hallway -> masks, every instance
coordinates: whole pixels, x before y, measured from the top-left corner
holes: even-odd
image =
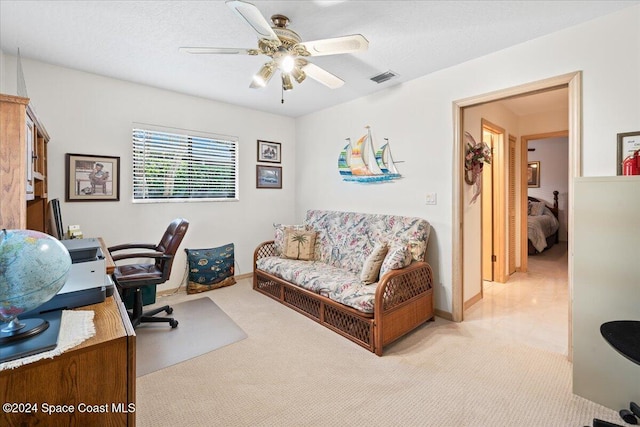
[[[484,282],[483,299],[464,312],[464,322],[502,333],[508,337],[531,346],[562,354],[568,354],[568,319],[569,315],[568,276],[568,255],[566,242],[561,242],[544,252],[528,258],[528,273],[514,273],[509,279],[508,283]]]

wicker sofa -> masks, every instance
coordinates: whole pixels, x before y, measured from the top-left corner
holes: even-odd
[[[282,256],[281,235],[288,226],[277,226],[275,239],[259,244],[254,253],[253,288],[258,291],[292,308],[380,356],[384,347],[434,317],[431,267],[424,261],[430,228],[429,223],[423,219],[399,216],[316,210],[309,210],[303,225],[296,226],[315,232],[312,260],[289,259]],[[366,284],[361,281],[363,266],[380,248],[380,244],[387,248],[379,278],[374,283]],[[395,261],[405,255],[407,260],[400,264]]]

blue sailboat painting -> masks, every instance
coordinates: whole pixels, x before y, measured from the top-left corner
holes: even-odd
[[[400,178],[401,176],[397,169],[392,156],[388,139],[384,138],[387,142],[376,151],[374,148],[369,125],[367,128],[367,133],[358,140],[353,146],[349,137],[347,144],[340,153],[338,160],[338,166],[339,172],[344,181],[365,183],[384,182]]]

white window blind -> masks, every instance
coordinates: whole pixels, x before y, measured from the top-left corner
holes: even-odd
[[[133,127],[133,199],[140,202],[196,200],[233,200],[238,198],[238,169],[237,140],[229,137],[222,137],[172,129],[162,130]]]

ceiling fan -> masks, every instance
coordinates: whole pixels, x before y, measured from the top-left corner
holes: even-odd
[[[340,78],[307,60],[307,57],[359,52],[368,50],[368,40],[360,34],[303,42],[298,34],[287,27],[289,20],[286,16],[277,14],[271,17],[272,27],[253,4],[238,0],[228,0],[224,2],[258,34],[258,48],[252,48],[181,47],[179,51],[194,54],[223,54],[266,55],[271,59],[264,64],[253,78],[250,87],[255,88],[265,87],[276,71],[280,70],[283,90],[289,90],[293,89],[292,79],[300,84],[307,76],[333,89],[341,87],[345,82]]]

